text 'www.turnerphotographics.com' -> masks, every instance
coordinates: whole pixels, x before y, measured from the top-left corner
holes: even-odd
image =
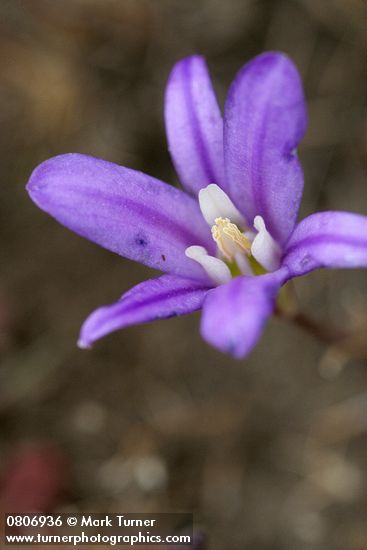
[[[114,546],[119,545],[145,545],[170,546],[177,545],[188,546],[192,544],[193,536],[193,515],[188,513],[161,513],[153,514],[125,513],[106,514],[55,514],[51,515],[31,514],[5,514],[5,545],[61,544],[77,546],[85,544]]]

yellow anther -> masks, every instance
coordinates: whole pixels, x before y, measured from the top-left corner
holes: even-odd
[[[227,218],[220,217],[215,219],[215,225],[213,225],[211,230],[213,238],[222,254],[231,262],[234,258],[236,252],[242,252],[249,256],[251,248],[251,243],[239,229],[238,227]]]

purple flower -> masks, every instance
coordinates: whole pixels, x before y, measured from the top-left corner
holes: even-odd
[[[314,214],[295,224],[303,188],[303,175],[296,150],[306,128],[306,108],[300,77],[294,65],[284,54],[264,53],[245,65],[239,72],[229,90],[222,119],[204,59],[198,56],[189,57],[176,64],[169,78],[165,98],[165,118],[169,147],[173,161],[185,191],[178,190],[150,176],[102,160],[79,154],[62,155],[48,160],[35,169],[28,184],[29,195],[36,204],[70,229],[116,253],[167,273],[161,277],[143,282],[129,291],[114,304],[99,308],[88,317],[81,330],[79,346],[86,347],[110,332],[132,325],[189,313],[202,308],[201,332],[205,340],[214,346],[239,358],[246,356],[257,342],[267,320],[273,311],[278,291],[288,280],[319,268],[347,268],[367,266],[367,217],[345,212],[323,212]]]

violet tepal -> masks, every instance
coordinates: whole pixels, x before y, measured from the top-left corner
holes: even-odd
[[[189,313],[202,308],[201,333],[205,340],[214,346],[239,358],[246,356],[257,342],[267,320],[274,310],[278,291],[290,279],[320,268],[354,268],[367,266],[367,217],[353,213],[330,211],[313,214],[297,224],[297,216],[303,188],[303,175],[296,149],[305,131],[307,119],[304,95],[298,71],[288,57],[281,53],[272,52],[259,55],[241,69],[230,87],[222,118],[204,59],[198,55],[189,57],[175,64],[168,81],[165,97],[165,121],[170,154],[184,190],[180,190],[140,172],[82,154],[67,154],[48,159],[34,170],[27,187],[32,200],[41,208],[70,229],[112,251],[165,273],[160,277],[143,282],[126,293],[114,304],[97,309],[87,319],[81,329],[79,346],[86,347],[110,332],[132,325]]]

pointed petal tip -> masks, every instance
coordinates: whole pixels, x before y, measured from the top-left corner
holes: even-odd
[[[204,56],[200,54],[191,54],[180,59],[175,63],[171,71],[171,76],[175,71],[175,70],[184,65],[192,63],[197,62],[204,64],[206,64],[206,61]]]
[[[89,342],[81,338],[79,338],[77,342],[77,347],[82,350],[88,350],[92,349],[92,344]]]
[[[180,59],[176,62],[171,69],[168,77],[167,84],[165,91],[165,97],[166,101],[169,98],[170,88],[171,85],[175,86],[177,81],[177,85],[181,85],[182,73],[190,69],[191,66],[195,66],[204,71],[208,71],[206,60],[203,55],[193,54]]]
[[[244,69],[254,65],[259,64],[268,65],[270,68],[278,64],[289,64],[295,66],[294,62],[289,55],[281,51],[271,50],[259,54],[249,61],[242,69]]]
[[[282,52],[278,51],[267,51],[259,54],[252,58],[239,69],[236,76],[235,80],[251,70],[251,72],[266,71],[273,71],[282,66],[283,65],[289,65],[295,69],[295,66],[291,58],[286,54]],[[232,93],[236,93],[235,87],[233,82],[229,89],[228,97],[231,97]]]
[[[40,163],[32,172],[26,185],[26,189],[31,196],[45,188],[50,181],[46,176],[50,175],[55,169],[65,168],[71,161],[76,162],[74,161],[92,158],[87,155],[76,153],[67,153],[54,156],[47,159]]]
[[[32,172],[29,178],[25,188],[29,195],[32,197],[35,192],[39,191],[40,188],[42,188],[41,181],[39,178],[40,171],[41,173],[45,165],[50,161],[46,160],[37,166]]]
[[[48,159],[36,167],[32,172],[27,183],[25,188],[33,202],[42,209],[40,198],[44,189],[47,185],[47,179],[43,176],[48,169],[49,163],[52,159]]]
[[[52,157],[40,163],[32,172],[27,183],[25,188],[30,198],[40,209],[52,214],[49,210],[49,203],[52,202],[52,195],[56,192],[59,187],[60,177],[65,173],[72,162],[83,162],[83,158],[88,156],[74,153],[67,153]]]

